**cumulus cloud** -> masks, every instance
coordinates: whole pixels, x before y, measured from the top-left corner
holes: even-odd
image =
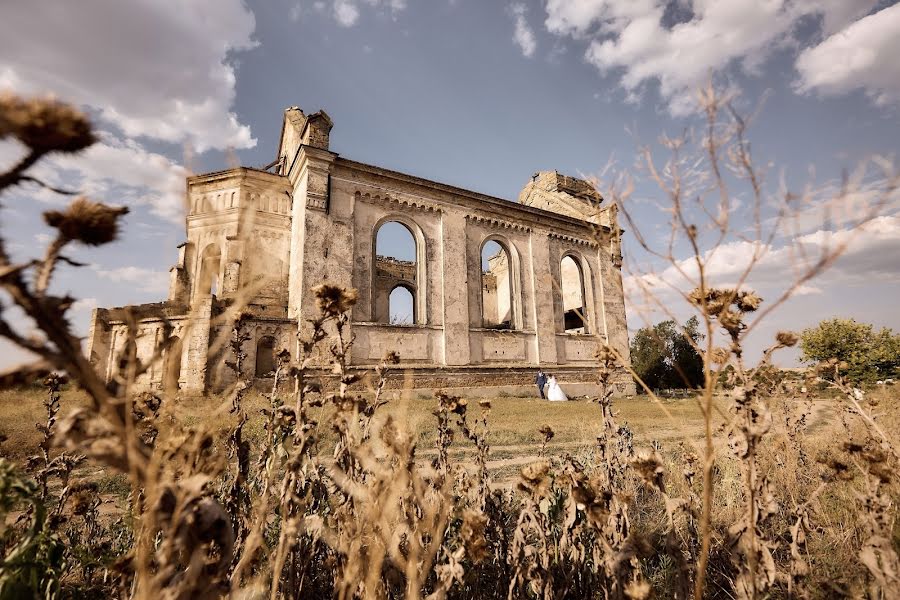
[[[645,83],[656,82],[673,115],[683,115],[696,109],[693,91],[713,72],[719,72],[735,65],[754,73],[774,49],[795,43],[793,32],[801,18],[816,18],[826,33],[869,11],[877,0],[828,0],[817,2],[809,0],[685,0],[671,3],[665,0],[547,0],[545,27],[554,34],[587,40],[586,60],[604,73],[615,73],[629,96],[636,99]]]
[[[353,27],[358,21],[361,13],[360,8],[360,0],[332,0],[332,13],[335,20],[338,24],[344,27]],[[407,8],[407,0],[361,0],[362,4],[364,4],[375,9],[381,9],[389,11],[394,18],[400,12]],[[326,4],[321,0],[319,0],[313,4],[313,8],[319,12],[324,12],[326,8]]]
[[[900,63],[897,59],[900,54],[900,4],[896,4],[854,22],[828,37],[817,46],[805,49],[797,58],[796,66],[800,76],[796,86],[801,92],[818,91],[824,94],[840,94],[859,89],[864,90],[878,106],[900,103]]]
[[[351,27],[358,21],[359,15],[359,10],[355,3],[354,3],[349,0],[335,0],[333,10],[334,8],[334,16],[339,25],[346,27]]]
[[[235,71],[228,53],[253,48],[254,16],[240,0],[138,0],[131,2],[105,2],[101,0],[32,2],[28,0],[13,0],[4,4],[4,16],[0,23],[0,88],[11,88],[22,93],[53,93],[65,99],[94,108],[102,119],[119,128],[129,137],[144,137],[175,143],[189,143],[201,152],[209,148],[247,148],[256,145],[248,126],[241,124],[231,108],[235,94]]]
[[[821,257],[839,248],[845,248],[837,261],[811,283],[807,281],[794,291],[795,296],[826,293],[837,286],[861,284],[900,282],[900,263],[895,258],[900,255],[900,216],[884,215],[871,220],[857,228],[845,228],[832,231],[822,229],[796,237],[790,243],[778,246],[742,241],[729,242],[704,253],[705,275],[712,286],[733,287],[741,278],[749,265],[755,260],[753,269],[741,288],[771,293],[781,293]],[[626,290],[637,306],[647,306],[642,297],[646,292],[656,295],[665,303],[670,300],[678,289],[686,293],[696,285],[699,269],[693,257],[681,260],[658,273],[650,273],[628,276],[625,281]]]
[[[510,13],[512,14],[514,22],[514,31],[513,40],[518,45],[524,57],[529,57],[533,56],[537,46],[535,35],[526,18],[527,9],[525,5],[521,3],[515,3],[510,6]]]
[[[149,151],[136,141],[119,137],[109,132],[100,132],[100,141],[77,155],[51,155],[31,170],[32,174],[49,185],[76,190],[104,203],[132,206],[147,206],[152,214],[172,223],[183,224],[185,203],[185,177],[189,174],[185,168],[163,155]],[[0,146],[0,167],[11,164],[25,154],[26,149],[17,143],[3,142]],[[55,205],[67,202],[66,197],[38,188],[30,188],[29,197]]]

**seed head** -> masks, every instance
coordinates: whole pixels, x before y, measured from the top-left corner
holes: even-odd
[[[13,94],[0,94],[0,140],[11,135],[30,148],[39,151],[77,152],[91,145],[96,141],[90,122],[82,112],[66,104],[59,102],[52,98],[35,98],[24,100]]]
[[[488,556],[487,547],[487,542],[485,536],[485,530],[487,523],[487,516],[480,512],[470,509],[463,512],[462,524],[460,529],[460,533],[466,553],[476,564]]]
[[[48,225],[57,229],[62,237],[68,241],[75,241],[94,246],[105,244],[115,240],[118,234],[118,219],[129,212],[128,207],[115,207],[92,201],[80,196],[72,202],[65,211],[48,211],[44,213],[44,220]]]
[[[634,457],[631,462],[631,465],[648,486],[664,491],[663,477],[664,473],[664,469],[661,456],[656,449],[643,448],[636,451]]]
[[[539,429],[539,433],[543,436],[545,443],[550,441],[554,437],[555,433],[549,425],[545,424]]]
[[[781,331],[776,334],[776,341],[780,344],[786,347],[792,347],[796,345],[799,340],[799,337],[797,333],[790,331]]]
[[[337,316],[348,311],[356,303],[358,295],[356,289],[347,289],[340,286],[325,283],[317,286],[312,290],[316,297],[319,310],[326,316]]]
[[[744,327],[742,322],[740,313],[730,309],[728,309],[721,312],[718,316],[719,324],[730,333],[739,333]]]
[[[727,364],[730,354],[729,350],[725,348],[721,347],[714,347],[710,354],[710,359],[713,364],[722,365]]]
[[[749,291],[739,293],[736,303],[740,311],[745,312],[752,312],[757,310],[762,302],[762,298],[758,296],[755,292]]]

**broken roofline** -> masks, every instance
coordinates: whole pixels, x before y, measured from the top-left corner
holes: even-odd
[[[448,184],[385,168],[344,158],[337,153],[301,143],[297,156],[305,148],[310,148],[319,153],[324,152],[335,156],[335,167],[358,171],[441,192],[458,197],[488,205],[501,221],[517,217],[545,227],[549,223],[554,223],[582,234],[586,226],[593,228],[597,227],[607,232],[611,231],[610,226],[592,223],[552,211],[525,205],[515,201],[489,195]],[[191,176],[187,177],[187,185],[229,178],[239,174],[264,176],[270,178],[286,179],[286,176],[275,174],[258,168],[241,166],[229,169]],[[397,191],[401,196],[405,192]]]

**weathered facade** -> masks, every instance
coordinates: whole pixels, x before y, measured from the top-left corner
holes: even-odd
[[[236,377],[227,367],[228,307],[240,297],[247,300],[249,335],[243,376],[264,378],[271,373],[277,351],[297,352],[297,323],[305,324],[317,311],[312,289],[323,281],[358,289],[358,303],[352,308],[353,366],[374,365],[389,351],[400,351],[401,367],[418,387],[527,385],[539,365],[569,387],[588,388],[595,379],[595,353],[606,342],[628,357],[618,226],[614,207],[607,207],[590,183],[553,172],[539,172],[526,185],[515,203],[346,159],[329,150],[330,119],[323,111],[308,116],[296,107],[286,110],[276,162],[267,170],[240,168],[190,177],[187,181],[186,241],[179,247],[177,263],[172,267],[169,297],[166,302],[119,309],[96,309],[88,341],[89,356],[108,378],[113,377],[130,320],[138,333],[137,354],[147,359],[165,334],[176,338],[161,361],[142,376],[142,384],[156,387],[168,373],[188,394],[221,390]],[[415,260],[401,261],[375,255],[378,229],[387,221],[402,224],[415,240]],[[391,292],[400,286],[409,292],[414,307],[408,323],[390,323]],[[492,241],[502,249],[482,266],[482,249]],[[634,389],[622,373],[620,392]]]

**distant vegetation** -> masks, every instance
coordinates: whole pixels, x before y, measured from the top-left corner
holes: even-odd
[[[803,330],[800,337],[801,361],[815,364],[830,361],[836,362],[841,373],[849,380],[856,383],[868,383],[891,378],[897,378],[900,367],[900,334],[894,334],[890,328],[883,328],[877,332],[871,324],[859,323],[852,319],[835,318],[821,321],[817,326]],[[833,380],[833,373],[829,372],[826,377]]]
[[[698,330],[699,322],[696,317],[691,317],[682,327],[673,320],[663,321],[652,327],[645,327],[638,330],[632,338],[630,349],[632,367],[640,380],[651,389],[699,388],[704,382],[703,360],[697,349],[703,337]]]

